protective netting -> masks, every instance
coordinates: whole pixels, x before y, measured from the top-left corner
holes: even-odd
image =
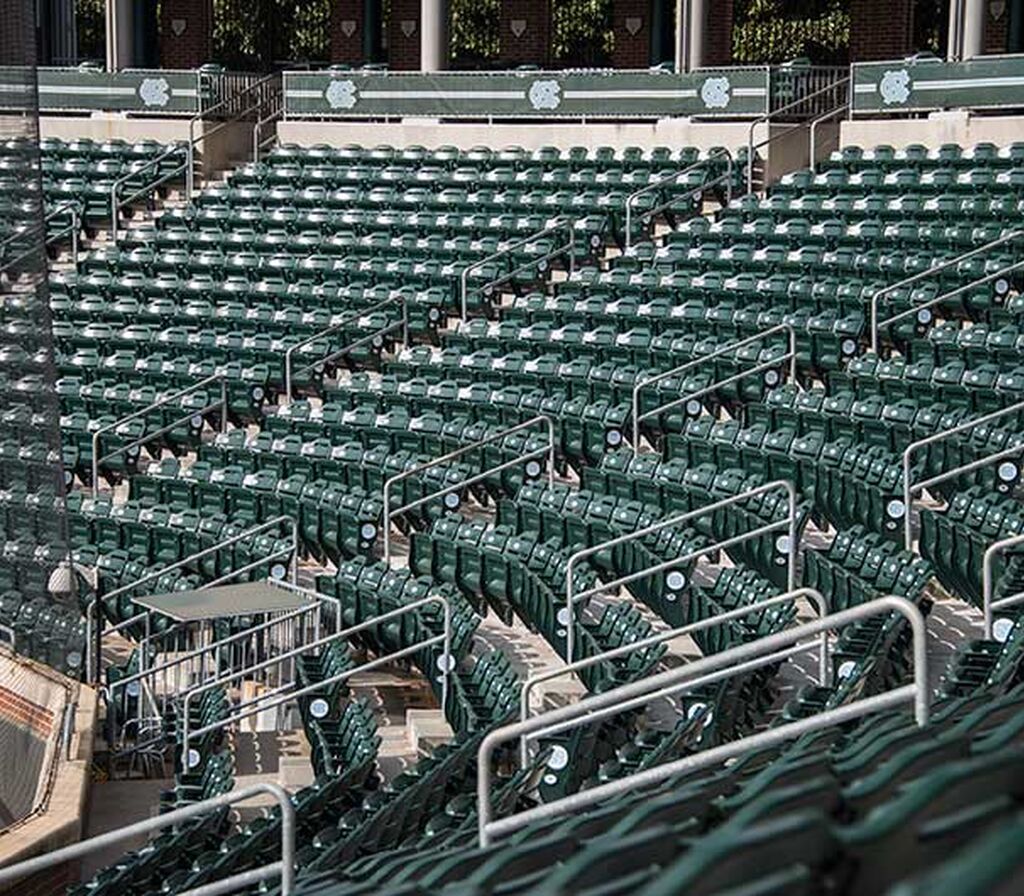
[[[0,0],[0,64],[4,69],[0,99],[0,411],[0,517],[3,523],[0,576],[0,640],[9,640],[22,604],[70,597],[65,570],[69,551],[60,434],[60,409],[55,389],[56,369],[47,284],[48,252],[59,252],[70,236],[68,214],[46,208],[40,153],[34,5],[30,0]]]

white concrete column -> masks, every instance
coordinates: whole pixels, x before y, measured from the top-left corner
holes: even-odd
[[[132,66],[134,62],[134,15],[133,0],[106,0],[106,64],[108,71],[115,71]]]
[[[701,68],[706,64],[706,41],[708,0],[690,0],[689,35],[689,70]]]
[[[708,0],[676,0],[675,9],[676,32],[675,49],[675,68],[677,72],[688,72],[703,66],[706,61],[706,40]]]
[[[115,71],[117,67],[117,30],[116,26],[117,0],[105,0],[105,33],[106,65],[107,71]]]
[[[675,26],[674,43],[675,53],[674,57],[675,63],[675,71],[681,73],[688,71],[689,67],[688,24],[690,4],[689,0],[675,0]]]
[[[961,0],[964,6],[963,27],[962,59],[969,59],[984,54],[985,16],[986,0]]]
[[[421,70],[427,72],[447,69],[448,53],[448,13],[446,0],[421,0],[420,32],[421,36]]]
[[[965,0],[949,0],[947,39],[947,59],[954,61],[961,59],[963,45],[962,38]]]
[[[135,37],[134,4],[133,0],[117,0],[117,60],[119,69],[133,67],[135,60]]]

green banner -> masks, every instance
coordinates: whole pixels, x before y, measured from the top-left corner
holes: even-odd
[[[768,102],[768,68],[704,70],[684,75],[652,71],[539,72],[535,71],[412,74],[380,72],[286,72],[284,76],[285,114],[287,118],[351,117],[356,118],[402,117],[487,118],[656,118],[673,116],[744,117],[765,113]]]
[[[38,73],[39,105],[40,111],[121,111],[156,114],[194,114],[200,110],[199,72],[194,71],[168,70],[128,70],[114,73],[80,68],[39,68]],[[16,103],[15,93],[27,89],[24,73],[14,69],[0,69],[0,106],[8,96]]]
[[[853,113],[896,113],[961,108],[967,109],[1024,107],[1024,55],[1006,56],[982,57],[963,62],[947,62],[931,58],[854,64],[852,68],[853,80]]]

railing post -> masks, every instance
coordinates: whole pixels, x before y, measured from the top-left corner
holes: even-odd
[[[815,589],[805,587],[796,589],[728,611],[724,611],[689,624],[653,635],[561,666],[552,667],[530,675],[523,683],[520,694],[520,722],[529,719],[531,694],[538,684],[623,656],[627,656],[635,651],[660,644],[682,636],[694,634],[778,605],[804,597],[816,604],[820,618],[826,617],[829,612],[827,599]],[[828,685],[830,677],[829,656],[829,635],[827,630],[820,635],[819,650],[818,680],[823,687]],[[523,738],[520,757],[521,765],[524,769],[528,762],[527,742]]]
[[[221,414],[221,431],[226,431],[227,415],[227,394],[225,380],[221,374],[215,374],[159,400],[108,425],[94,430],[91,439],[91,488],[94,499],[99,494],[99,471],[101,462],[138,447],[189,422],[197,415],[201,416],[220,406]],[[161,427],[101,458],[99,453],[101,437],[106,433],[115,432],[124,424],[139,419],[145,419],[146,415],[153,411],[182,399],[189,395],[206,388],[217,380],[220,384],[221,399],[183,417],[170,424]]]
[[[568,250],[570,254],[570,275],[574,272],[575,220],[566,216],[560,216],[542,230],[506,246],[491,255],[467,265],[460,272],[460,300],[461,319],[464,323],[468,318],[468,277],[470,272],[510,255],[516,251],[552,233],[559,232],[563,226],[569,226],[569,236],[567,244],[549,253],[542,261],[552,259]],[[513,278],[517,273],[530,267],[537,262],[530,262],[486,284],[482,290],[503,284]]]
[[[636,199],[643,195],[657,190],[666,185],[677,181],[686,175],[713,162],[717,157],[724,156],[726,160],[728,181],[727,194],[731,202],[732,154],[727,150],[723,149],[684,168],[674,172],[629,194],[624,201],[625,211],[625,232],[623,242],[626,253],[632,248],[632,207]],[[676,202],[680,202],[695,195],[700,195],[723,179],[719,177],[687,191],[684,195],[666,203],[662,208],[668,207]]]
[[[439,644],[450,643],[446,634],[430,637],[416,643],[371,660],[294,691],[289,691],[290,685],[285,685],[238,706],[245,711],[218,720],[193,731],[183,730],[182,748],[183,766],[188,771],[189,739],[217,730],[221,730],[260,712],[281,707],[300,698],[346,680],[359,672],[376,668],[411,655],[422,649]],[[441,673],[445,683],[442,689],[442,707],[446,706],[447,691],[449,677],[446,671]],[[364,628],[379,623],[388,613],[360,625]],[[392,615],[409,611],[413,604],[392,611]],[[360,627],[353,627],[349,633]]]
[[[878,312],[877,304],[872,296],[871,348],[873,353],[877,354],[881,344],[881,333],[883,329],[910,317],[915,317],[951,299],[969,292],[979,287],[990,283],[1024,268],[1024,261],[1017,261],[995,272],[981,276],[971,281],[904,310],[881,321],[877,320]],[[916,278],[926,276],[940,269],[942,265],[916,276]],[[948,263],[953,264],[963,259],[963,256]],[[910,281],[902,281],[892,288],[898,287]],[[875,294],[879,296],[886,294],[886,289]]]
[[[447,704],[451,640],[451,613],[449,600],[442,595],[431,595],[422,599],[374,617],[356,625],[279,654],[261,662],[225,676],[215,676],[212,680],[202,682],[186,691],[181,698],[182,738],[182,771],[187,774],[192,766],[189,755],[190,729],[190,702],[196,696],[215,688],[239,681],[256,672],[278,667],[285,661],[291,661],[294,676],[294,660],[315,650],[319,651],[338,641],[394,618],[407,614],[428,604],[442,603],[444,616],[444,634],[440,672],[443,682],[441,701],[442,712],[446,712]],[[239,705],[236,709],[263,702],[259,694],[255,699]],[[282,692],[295,684],[294,678],[277,689]]]
[[[292,384],[293,379],[292,358],[294,352],[330,335],[346,328],[354,321],[397,303],[401,310],[401,319],[398,323],[386,325],[327,355],[323,358],[301,369],[300,373],[314,368],[319,364],[325,364],[355,349],[393,332],[401,327],[403,333],[404,347],[408,347],[408,298],[403,292],[392,296],[367,308],[358,311],[329,327],[286,348],[284,355],[284,395],[285,405],[289,405],[293,399]]]
[[[994,601],[994,566],[996,557],[1009,549],[1024,544],[1024,535],[1018,535],[996,541],[987,548],[983,556],[982,581],[984,625],[984,639],[993,640],[993,610],[1018,604],[1024,601],[1024,592],[1004,598],[997,602]]]

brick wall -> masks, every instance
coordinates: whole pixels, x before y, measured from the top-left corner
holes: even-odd
[[[6,687],[0,686],[0,716],[17,726],[29,730],[40,739],[45,740],[49,738],[53,732],[54,718],[53,712],[44,706],[40,706]]]
[[[331,46],[331,62],[358,65],[364,62],[363,34],[364,30],[364,0],[335,0],[331,12],[330,28]]]
[[[420,70],[420,0],[391,0],[388,27],[388,53],[389,67],[394,70]]]
[[[527,64],[548,67],[551,61],[552,26],[551,9],[551,0],[502,0],[500,19],[500,56],[505,65],[514,66]]]
[[[1011,1],[1001,4],[987,1],[985,12],[985,30],[984,53],[989,54],[998,54],[1007,52]],[[998,17],[994,16],[997,11],[999,13]]]
[[[850,7],[850,61],[862,61],[901,58],[913,52],[913,0],[851,0]]]
[[[651,23],[651,0],[615,0],[613,10],[614,49],[612,59],[614,67],[635,69],[648,67],[650,58]]]
[[[161,66],[165,68],[195,68],[211,61],[212,9],[212,0],[163,0],[161,7],[160,38],[160,54]]]
[[[707,10],[704,67],[731,65],[732,54],[733,0],[707,0]]]
[[[20,66],[36,64],[33,6],[24,0],[0,0],[0,65]]]

